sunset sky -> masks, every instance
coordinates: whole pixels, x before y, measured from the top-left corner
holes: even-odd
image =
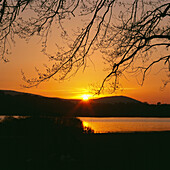
[[[100,83],[103,79],[106,74],[106,71],[104,71],[105,66],[103,63],[102,58],[100,53],[94,54],[91,58],[94,64],[94,66],[89,60],[88,65],[85,71],[81,70],[78,73],[67,80],[63,81],[56,81],[52,79],[39,85],[38,87],[28,88],[28,89],[21,87],[25,83],[22,79],[21,70],[23,70],[28,77],[34,77],[36,74],[35,67],[39,68],[43,70],[43,63],[50,64],[48,58],[41,53],[41,45],[38,41],[33,39],[28,44],[23,40],[18,40],[16,44],[12,49],[12,53],[9,58],[10,62],[6,63],[0,61],[0,89],[7,90],[13,90],[25,92],[33,93],[41,95],[53,97],[70,98],[82,98],[82,94],[88,94],[91,84]],[[131,75],[127,77],[129,79],[123,79],[122,82],[123,90],[117,92],[112,94],[106,92],[100,96],[115,95],[123,95],[128,96],[134,98],[143,102],[154,103],[160,102],[165,103],[170,103],[170,86],[168,85],[165,89],[161,90],[162,82],[163,79],[166,79],[165,74],[163,77],[159,71],[159,67],[155,67],[148,75],[145,82],[143,86],[139,85],[136,77]]]
[[[92,84],[100,84],[104,78],[108,74],[104,69],[108,66],[104,65],[101,52],[94,53],[87,61],[87,66],[85,70],[81,69],[77,74],[72,76],[68,79],[63,81],[58,81],[51,79],[48,81],[42,83],[37,87],[27,88],[23,88],[24,82],[22,79],[21,69],[28,78],[35,77],[36,74],[35,69],[36,66],[40,71],[44,71],[43,64],[52,65],[48,58],[41,52],[42,48],[41,45],[40,38],[36,37],[31,38],[27,44],[24,39],[15,38],[16,44],[11,46],[11,54],[8,58],[11,62],[5,63],[0,59],[0,90],[13,90],[31,93],[37,94],[50,97],[71,98],[82,98],[83,94],[88,94]],[[161,80],[166,80],[166,76],[160,69],[163,63],[160,63],[151,69],[147,75],[146,79],[142,87],[138,82],[142,78],[131,74],[126,74],[126,78],[121,79],[122,88],[115,93],[111,94],[107,91],[107,85],[106,88],[106,92],[97,97],[101,97],[111,95],[123,95],[128,96],[143,102],[154,103],[160,102],[163,103],[170,103],[170,83],[162,91],[161,88],[163,84]],[[55,47],[56,42],[63,46],[65,42],[61,39],[59,30],[55,31],[57,28],[53,28],[52,32],[47,39],[49,40],[48,47],[48,52],[52,54],[55,53],[56,48]],[[78,23],[80,21],[74,20],[66,22],[68,23],[65,26],[68,32],[71,30],[74,23]],[[156,53],[152,55],[157,55]]]

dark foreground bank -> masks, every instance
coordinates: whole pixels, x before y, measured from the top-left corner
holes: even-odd
[[[87,133],[83,131],[80,121],[72,119],[72,125],[66,120],[59,119],[57,125],[55,120],[51,119],[29,118],[18,121],[9,118],[4,123],[0,122],[0,169],[7,170],[52,170],[56,169],[63,170],[70,170],[74,169],[85,170],[127,170],[162,170],[170,168],[170,132],[135,133],[98,134]]]

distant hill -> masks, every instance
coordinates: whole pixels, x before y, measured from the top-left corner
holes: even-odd
[[[15,97],[17,96],[28,97],[28,96],[30,97],[32,96],[33,98],[38,97],[36,98],[41,98],[53,100],[56,101],[54,100],[67,101],[77,103],[81,101],[80,99],[65,99],[54,97],[45,97],[43,96],[30,93],[21,92],[9,90],[0,90],[0,95],[3,94],[3,95],[7,95]],[[116,104],[117,103],[143,103],[139,101],[129,97],[123,96],[112,96],[110,97],[104,97],[95,99],[91,99],[91,102],[100,103]]]
[[[55,98],[51,98],[33,94],[13,91],[7,90],[0,90],[0,115],[8,115],[31,116],[74,116],[81,117],[79,116],[108,117],[115,117],[113,116],[119,117],[123,116],[124,117],[143,117],[141,116],[148,117],[170,117],[170,105],[165,104],[163,105],[150,105],[128,97],[123,96],[119,96],[105,97],[97,99],[93,99],[88,102],[84,102],[80,100],[69,99]]]
[[[143,103],[139,101],[131,98],[130,97],[122,96],[113,96],[109,97],[105,97],[92,100],[97,103],[107,103],[111,104],[122,103]]]
[[[0,90],[0,95],[4,94],[3,95],[17,96],[34,96],[44,98],[48,98],[50,97],[45,97],[43,96],[30,93],[21,92],[10,90]],[[54,97],[56,98],[54,99],[62,99],[60,98]]]
[[[3,115],[3,114],[8,115],[61,115],[66,113],[67,111],[67,106],[68,106],[70,102],[66,100],[58,98],[51,98],[38,95],[36,95],[28,93],[19,92],[7,90],[0,90],[0,106],[1,104],[0,110],[0,114]]]

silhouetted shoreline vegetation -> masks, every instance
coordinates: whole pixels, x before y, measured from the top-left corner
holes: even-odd
[[[93,133],[93,129],[88,128],[84,129],[81,121],[74,117],[79,116],[127,116],[154,116],[169,117],[168,112],[170,105],[163,104],[151,105],[139,102],[135,103],[117,103],[113,104],[109,103],[101,103],[64,100],[27,94],[14,96],[0,93],[0,97],[1,105],[0,114],[6,116],[3,120],[0,121],[0,140],[1,152],[0,150],[1,169],[6,170],[16,169],[19,170],[57,170],[55,169],[64,170],[85,170],[89,169],[96,170],[110,169],[121,170],[156,170],[169,169],[170,137],[170,132],[146,132],[124,133],[117,133],[97,134]],[[18,116],[18,118],[12,117],[12,115]]]
[[[20,118],[18,119],[10,117],[6,117],[3,121],[0,122],[0,140],[1,150],[0,154],[1,158],[1,169],[8,170],[14,169],[21,170],[25,169],[30,170],[51,170],[58,169],[62,170],[79,169],[85,170],[89,169],[98,170],[108,169],[123,170],[152,170],[165,169],[169,167],[170,136],[170,132],[146,132],[124,133],[119,133],[97,134],[83,131],[82,124],[80,120],[73,118],[56,118],[34,117]]]

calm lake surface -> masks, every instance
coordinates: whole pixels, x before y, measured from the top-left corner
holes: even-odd
[[[153,131],[170,131],[170,118],[152,118],[134,117],[109,117],[105,118],[87,117],[77,117],[83,122],[83,126],[85,127],[89,127],[94,130],[95,133],[99,133],[118,132],[137,132],[144,131],[142,132]],[[2,121],[3,120],[5,116],[0,116],[0,121]],[[21,116],[14,116],[15,118],[19,118]]]
[[[93,129],[95,133],[99,133],[116,132],[127,132],[152,131],[170,131],[170,118],[141,118],[143,117],[138,118],[120,117],[112,118],[114,117],[104,118],[85,117],[78,117],[83,123],[84,126],[89,127]]]

